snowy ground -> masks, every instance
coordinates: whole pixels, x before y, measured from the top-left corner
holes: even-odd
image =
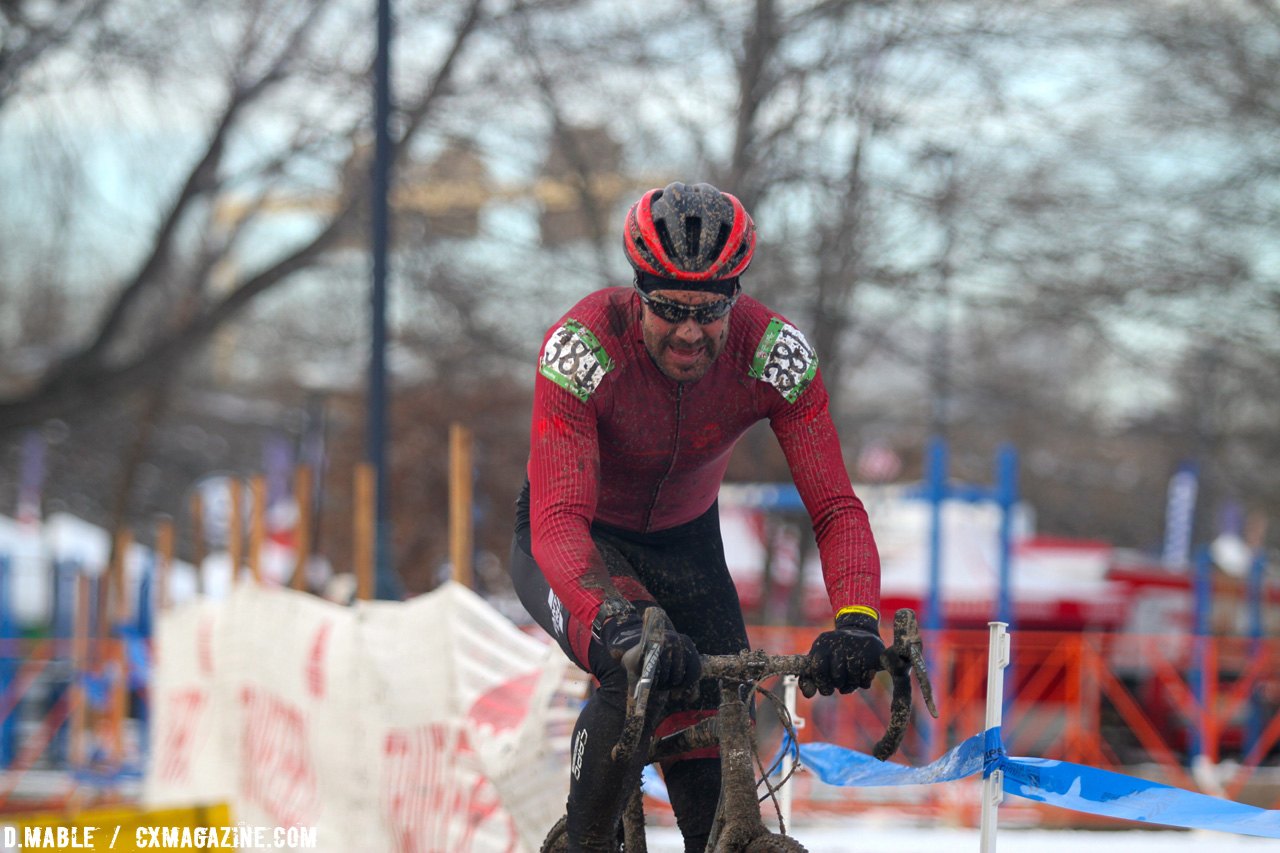
[[[995,848],[1002,853],[1176,853],[1195,850],[1207,853],[1233,853],[1237,851],[1280,851],[1280,840],[1202,831],[1167,831],[1138,829],[1129,831],[1041,830],[1009,828],[998,831]],[[981,849],[978,829],[946,828],[915,828],[881,825],[864,821],[850,821],[842,824],[798,825],[793,834],[813,853],[964,853]],[[649,829],[647,836],[651,853],[679,853],[683,849],[676,829],[659,827]]]

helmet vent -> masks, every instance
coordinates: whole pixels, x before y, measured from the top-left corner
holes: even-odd
[[[700,217],[689,216],[684,221],[686,256],[692,258],[697,258],[699,254],[700,241],[702,228],[702,221]]]
[[[713,258],[718,258],[723,251],[729,239],[731,232],[730,224],[722,222],[719,228],[713,248],[709,255]]]
[[[663,249],[667,257],[676,260],[679,256],[670,235],[666,222],[662,220],[655,220],[654,225]]]

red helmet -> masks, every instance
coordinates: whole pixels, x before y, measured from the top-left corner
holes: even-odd
[[[688,185],[678,182],[645,193],[628,211],[624,231],[624,243],[629,262],[638,271],[663,278],[691,281],[707,281],[734,278],[746,270],[752,259],[756,237],[754,223],[737,198],[706,183]]]

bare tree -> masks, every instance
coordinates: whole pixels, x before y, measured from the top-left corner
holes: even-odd
[[[1280,494],[1258,474],[1280,449],[1265,423],[1274,423],[1280,348],[1273,330],[1280,324],[1280,283],[1273,253],[1280,171],[1274,148],[1280,113],[1272,82],[1280,66],[1280,17],[1273,2],[1241,2],[1207,6],[1191,3],[1081,7],[1069,34],[1095,56],[1094,83],[1062,129],[1058,158],[1034,161],[1019,192],[997,196],[999,206],[987,212],[994,239],[996,223],[1004,223],[1002,238],[989,240],[984,256],[1023,284],[1025,310],[1056,317],[1087,334],[1104,361],[1099,377],[1118,371],[1132,377],[1119,410],[1129,417],[1128,434],[1144,436],[1164,454],[1147,460],[1163,478],[1182,460],[1197,459],[1202,475],[1198,536],[1214,536],[1219,508],[1228,501],[1271,516],[1280,508]],[[1156,491],[1143,511],[1158,518],[1162,504]]]
[[[762,243],[747,286],[798,322],[818,350],[848,448],[887,434],[917,475],[924,435],[943,428],[959,448],[957,465],[982,478],[995,442],[1019,442],[1046,528],[1148,542],[1159,525],[1163,479],[1181,455],[1212,452],[1222,490],[1273,508],[1280,502],[1260,460],[1274,458],[1280,291],[1274,272],[1277,21],[1272,2],[1134,4],[958,0],[898,3],[661,1],[641,15],[616,0],[499,4],[424,0],[401,7],[396,153],[405,166],[426,162],[460,139],[507,176],[475,191],[474,232],[427,234],[416,222],[396,246],[396,357],[437,396],[454,378],[485,383],[531,361],[538,333],[577,294],[628,275],[616,242],[624,207],[643,189],[673,180],[709,180],[741,196],[758,219]],[[153,180],[129,210],[99,214],[110,250],[84,252],[84,208],[102,201],[82,142],[42,150],[38,217],[0,205],[0,299],[22,307],[23,323],[0,319],[0,432],[103,406],[145,388],[153,395],[221,330],[236,329],[240,351],[265,364],[288,338],[292,363],[358,378],[362,339],[351,282],[363,278],[370,38],[366,11],[334,0],[192,7],[176,0],[135,19],[131,0],[3,6],[11,26],[0,43],[0,131],[48,114],[57,73],[80,73],[93,93],[116,92],[109,114],[131,119],[144,91],[184,121],[183,146],[150,146],[121,174]],[[584,220],[583,241],[539,246],[535,222],[548,165]],[[1216,409],[1210,422],[1193,414],[1203,406],[1202,336],[1218,353]],[[752,432],[750,477],[784,477],[786,465]],[[618,144],[620,167],[591,156],[591,133]],[[422,417],[407,414],[393,440],[406,440]],[[69,140],[67,120],[36,129]],[[46,179],[46,164],[78,167]],[[1119,523],[1125,498],[1141,510]]]
[[[225,9],[221,22],[240,28],[224,59],[226,74],[221,80],[193,79],[189,85],[212,84],[220,91],[218,108],[206,119],[203,143],[173,187],[140,258],[114,289],[89,334],[66,354],[49,364],[36,381],[0,400],[0,431],[38,422],[51,416],[92,406],[170,374],[217,329],[240,314],[254,299],[320,263],[361,221],[368,148],[357,143],[368,131],[366,111],[349,109],[340,122],[318,97],[329,126],[317,124],[321,117],[304,115],[279,149],[246,165],[233,159],[230,150],[253,140],[254,123],[281,117],[282,103],[315,81],[318,63],[337,37],[334,3],[284,3],[272,8],[250,3],[239,17]],[[218,284],[220,265],[252,240],[262,241],[260,213],[286,195],[300,193],[288,172],[306,161],[337,166],[334,180],[319,182],[309,234]],[[479,0],[456,10],[447,42],[423,82],[400,100],[396,145],[403,150],[439,110],[461,55],[483,18]],[[329,94],[341,99],[366,73],[356,68],[356,76]]]
[[[247,472],[260,465],[262,434],[291,428],[308,381],[332,387],[352,378],[318,375],[353,355],[334,341],[367,274],[366,244],[373,28],[369,10],[340,2],[258,2],[197,7],[185,2],[138,5],[121,1],[59,6],[58,15],[38,4],[5,5],[30,28],[22,38],[6,31],[5,55],[0,121],[7,141],[31,144],[30,165],[18,182],[28,192],[20,209],[13,195],[0,204],[0,293],[7,309],[23,309],[13,326],[0,326],[0,436],[42,426],[60,440],[50,459],[48,503],[113,527],[155,511],[179,512],[192,481],[213,469]],[[482,1],[405,6],[404,31],[430,40],[430,50],[405,44],[397,91],[393,146],[402,158],[440,123],[458,97],[464,56],[490,22]],[[259,387],[274,379],[261,366],[289,362],[300,375],[278,393],[269,422],[235,413],[254,406],[211,404],[215,396],[176,383],[196,356],[209,353],[208,342],[235,328],[242,358],[257,349]],[[283,311],[289,319],[274,326],[269,347],[253,329]],[[306,335],[323,335],[320,347],[305,349]],[[292,297],[266,302],[261,298],[290,288]],[[125,175],[133,183],[99,189]],[[293,329],[304,347],[280,334]]]
[[[47,54],[61,49],[71,40],[83,42],[110,38],[111,30],[104,18],[113,0],[82,0],[78,2],[48,4],[27,0],[13,0],[0,5],[0,19],[5,23],[0,35],[0,109],[11,96],[21,91],[21,85],[28,71]]]

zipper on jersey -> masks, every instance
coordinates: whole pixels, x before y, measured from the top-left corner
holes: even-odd
[[[684,383],[677,382],[677,392],[675,404],[675,422],[673,432],[673,439],[671,451],[666,469],[655,485],[651,497],[645,516],[644,532],[650,532],[652,517],[663,485],[673,469],[680,441],[682,403]]]

